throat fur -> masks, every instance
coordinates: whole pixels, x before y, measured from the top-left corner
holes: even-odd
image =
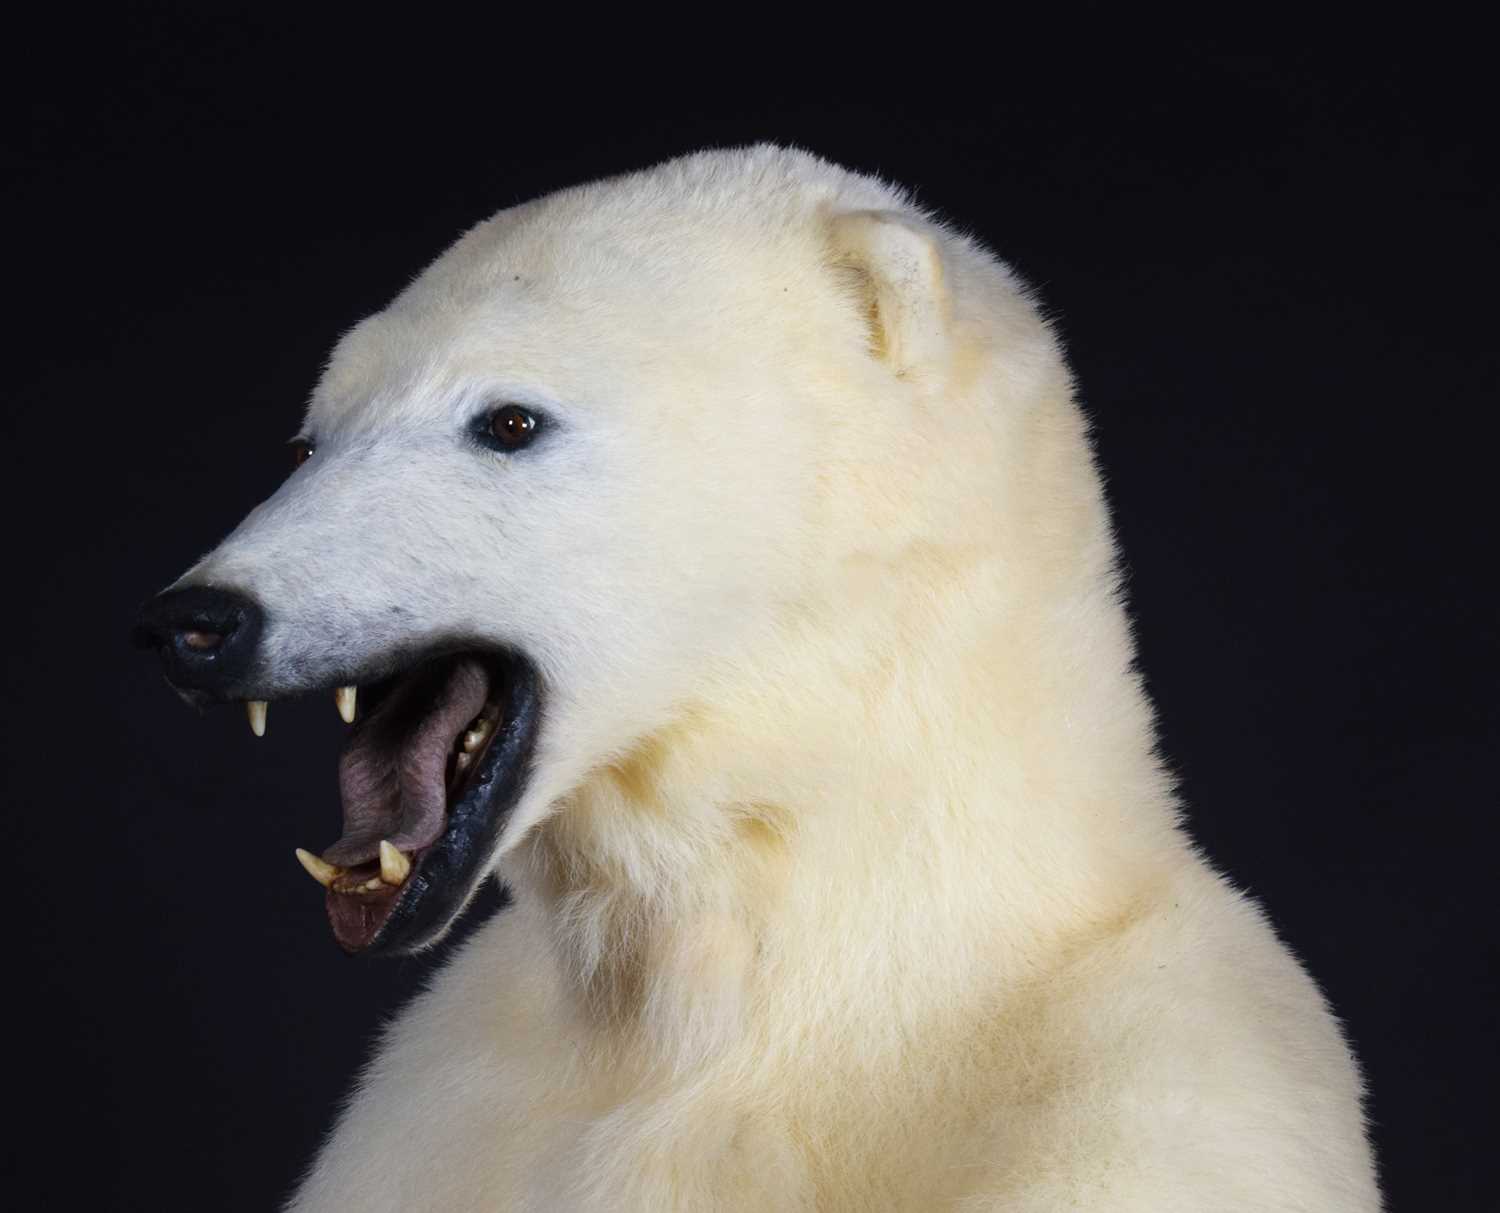
[[[588,1017],[603,1038],[631,1048],[645,1047],[650,1055],[676,1069],[712,1054],[746,1030],[746,1006],[770,908],[777,902],[789,861],[794,816],[787,808],[767,801],[719,802],[681,794],[698,748],[706,743],[706,717],[690,709],[671,725],[652,734],[569,796],[528,842],[525,869],[546,906],[562,967]]]

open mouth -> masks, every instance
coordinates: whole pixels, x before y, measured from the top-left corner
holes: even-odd
[[[336,691],[340,711],[355,723],[338,762],[344,833],[318,855],[299,850],[297,857],[326,890],[326,909],[335,940],[346,952],[410,952],[438,939],[476,891],[490,855],[523,789],[540,714],[539,682],[532,664],[517,654],[468,651],[431,656],[395,675],[359,689],[357,714],[353,687]],[[251,727],[263,731],[265,704],[250,704]]]

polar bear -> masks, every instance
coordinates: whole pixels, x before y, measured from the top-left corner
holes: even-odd
[[[635,1210],[1370,1211],[1379,1207],[1356,1064],[1318,990],[1249,899],[1209,868],[1182,831],[1133,656],[1107,508],[1060,347],[1024,286],[993,255],[886,184],[793,149],[761,146],[694,155],[514,207],[476,226],[336,347],[294,446],[296,469],[226,540],[142,611],[137,634],[190,702],[242,701],[258,734],[274,699],[330,690],[351,728],[339,765],[344,835],[300,860],[322,886],[333,935],[347,952],[403,952],[432,946],[491,874],[511,888],[514,904],[476,931],[388,1030],[290,1210]]]

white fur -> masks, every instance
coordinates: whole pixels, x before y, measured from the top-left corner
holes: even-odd
[[[268,607],[267,651],[290,687],[456,630],[521,645],[539,662],[549,693],[533,778],[494,860],[516,904],[480,929],[390,1028],[292,1210],[854,1210],[1367,1211],[1379,1208],[1354,1061],[1318,991],[1249,900],[1210,870],[1182,834],[1136,673],[1100,484],[1057,343],[1010,272],[977,243],[935,222],[895,189],[792,150],[760,148],[695,156],[516,207],[475,228],[337,348],[308,414],[318,453],[188,578],[252,591]],[[475,413],[503,398],[542,406],[559,424],[530,450],[509,457],[477,451],[460,436]]]

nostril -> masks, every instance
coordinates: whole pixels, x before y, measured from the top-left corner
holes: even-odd
[[[169,591],[149,601],[138,616],[132,637],[137,646],[156,652],[164,663],[169,681],[180,690],[189,689],[227,696],[241,688],[256,659],[264,618],[257,603],[243,595],[214,587],[198,586]]]

